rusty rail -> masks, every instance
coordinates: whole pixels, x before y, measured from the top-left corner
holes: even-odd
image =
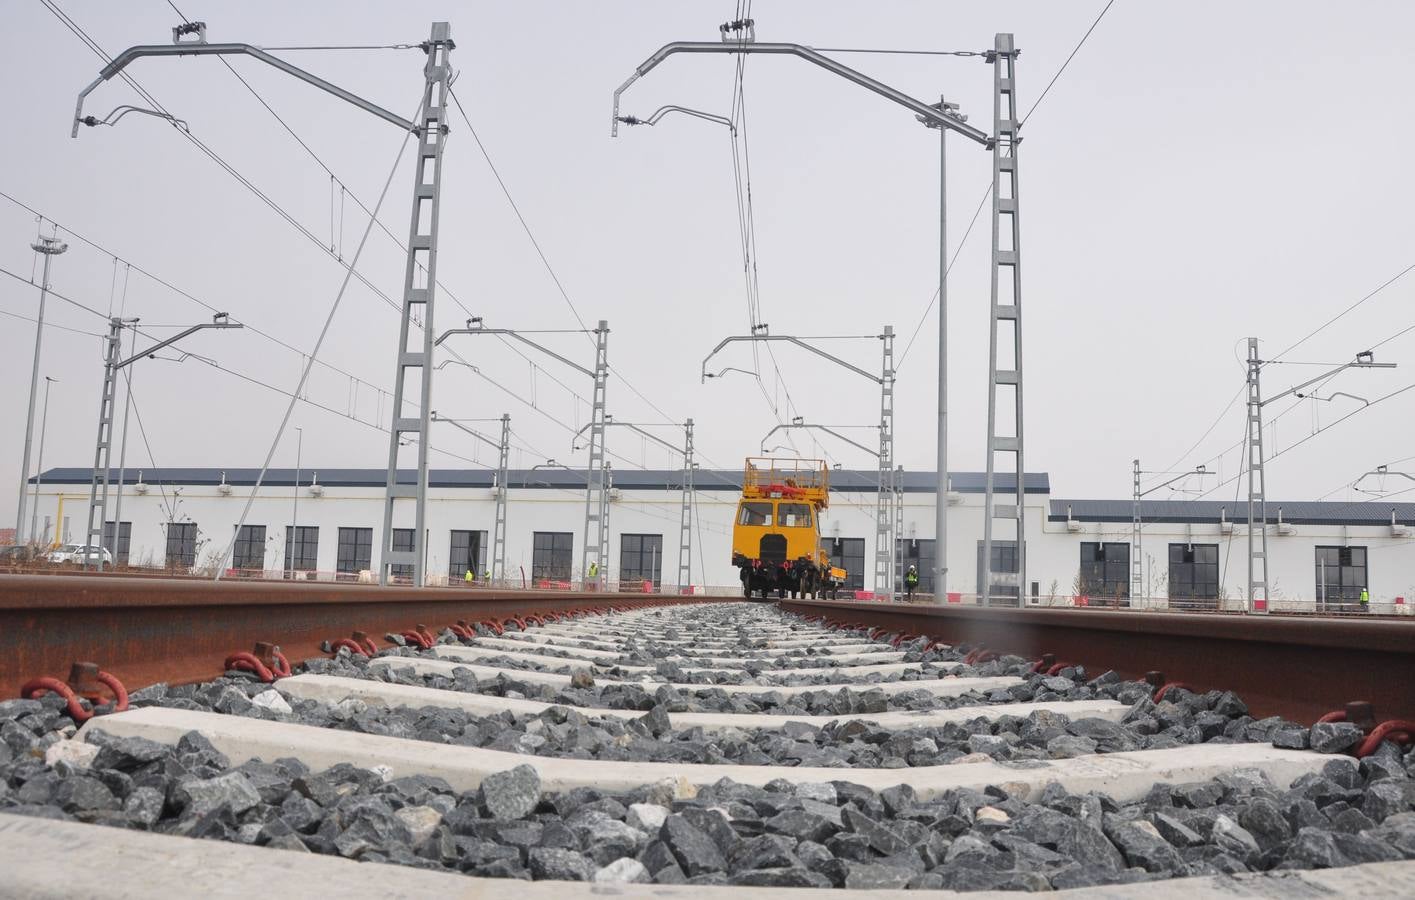
[[[1257,718],[1278,714],[1307,724],[1351,701],[1369,701],[1380,719],[1415,719],[1415,620],[1244,616],[1173,613],[1158,615],[1126,611],[921,606],[845,601],[783,600],[778,603],[784,611],[820,616],[841,624],[860,623],[892,632],[924,635],[949,644],[981,647],[1034,659],[1051,652],[1056,659],[1081,664],[1096,675],[1110,668],[1133,679],[1158,670],[1171,682],[1185,682],[1197,688],[1234,690]]]
[[[33,575],[0,575],[0,698],[14,697],[27,679],[45,675],[63,677],[74,661],[93,661],[132,689],[156,682],[184,683],[217,677],[228,655],[249,650],[259,641],[279,646],[292,663],[321,654],[321,644],[365,631],[381,649],[385,633],[402,633],[422,624],[435,631],[458,622],[570,611],[607,606],[640,607],[723,599],[628,593],[573,593],[561,591],[510,591],[481,588],[419,588],[318,582],[213,581],[194,579]]]

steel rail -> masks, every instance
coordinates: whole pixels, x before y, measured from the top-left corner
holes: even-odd
[[[292,664],[311,657],[327,656],[320,644],[349,637],[354,630],[366,632],[381,649],[388,646],[383,635],[410,630],[421,623],[435,632],[456,622],[612,606],[643,607],[723,599],[645,594],[502,590],[491,588],[421,588],[354,583],[308,583],[147,577],[0,575],[0,699],[14,697],[25,680],[44,675],[63,678],[74,661],[93,661],[133,690],[156,682],[187,683],[219,677],[228,654],[251,650],[257,641],[278,645]]]
[[[1199,690],[1234,690],[1256,719],[1277,714],[1307,724],[1353,700],[1372,702],[1378,720],[1415,718],[1415,620],[1274,616],[1260,617],[1189,613],[1152,614],[1130,611],[918,605],[812,600],[780,600],[778,605],[785,611],[930,637],[954,645],[984,646],[999,653],[1036,659],[1049,652],[1058,660],[1084,665],[1092,677],[1111,669],[1128,678],[1142,678],[1150,671],[1162,672],[1168,682],[1184,682]]]

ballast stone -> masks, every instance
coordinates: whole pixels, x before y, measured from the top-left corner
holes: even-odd
[[[532,766],[523,764],[505,772],[493,773],[482,780],[480,787],[482,803],[490,814],[497,819],[519,819],[533,811],[541,798],[541,784],[539,774]]]
[[[1360,742],[1364,737],[1364,733],[1359,726],[1346,722],[1318,722],[1311,727],[1309,734],[1311,749],[1321,753],[1340,753]]]

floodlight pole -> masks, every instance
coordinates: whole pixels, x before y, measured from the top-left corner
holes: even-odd
[[[19,543],[23,534],[35,409],[37,396],[44,323],[45,302],[47,298],[51,262],[53,257],[67,251],[67,245],[56,238],[40,238],[30,246],[44,257],[40,288],[40,292],[29,398],[15,534],[15,542]]]
[[[448,131],[446,103],[451,81],[450,53],[455,47],[448,22],[432,22],[429,40],[420,45],[426,55],[424,92],[418,122],[410,121],[252,45],[243,43],[207,43],[204,22],[189,22],[173,28],[171,45],[138,45],[119,53],[77,97],[71,136],[76,137],[80,125],[95,126],[115,123],[122,115],[103,118],[82,115],[86,96],[141,57],[162,57],[247,55],[293,76],[419,137],[398,351],[396,361],[381,553],[379,560],[380,583],[386,584],[393,565],[412,565],[415,585],[424,584],[429,416],[433,376],[432,357],[442,157]],[[407,497],[416,501],[412,549],[396,551],[392,548],[392,516],[395,499]],[[412,486],[397,483],[398,453],[404,434],[417,435],[417,482]],[[411,369],[420,370],[419,416],[403,417],[407,373]],[[408,348],[416,308],[421,306],[423,334],[420,348]],[[180,128],[185,124],[162,113],[137,109],[170,120]],[[425,286],[417,287],[418,271],[425,273]]]
[[[1261,394],[1260,375],[1262,367],[1271,361],[1260,359],[1258,337],[1249,337],[1246,376],[1247,407],[1244,462],[1248,485],[1247,519],[1248,541],[1248,587],[1245,606],[1245,613],[1270,614],[1269,595],[1265,476],[1265,462],[1263,446],[1263,408],[1273,401],[1295,394],[1312,385],[1324,381],[1349,368],[1396,368],[1396,363],[1376,363],[1371,350],[1358,352],[1353,361],[1339,365],[1320,375],[1265,399]]]
[[[605,452],[606,396],[608,374],[607,341],[610,330],[606,320],[600,320],[592,333],[595,337],[596,355],[594,369],[587,368],[525,336],[529,331],[483,327],[480,317],[469,319],[465,328],[448,330],[437,337],[432,346],[440,345],[453,335],[501,335],[512,338],[593,379],[592,417],[589,426],[591,435],[587,468],[586,512],[582,558],[582,577],[587,578],[591,562],[598,563],[597,587],[601,589],[607,584],[609,495],[609,469]]]
[[[85,545],[103,547],[102,534],[105,523],[109,492],[113,426],[117,377],[120,372],[141,358],[148,357],[198,331],[210,329],[241,329],[243,324],[229,322],[226,313],[217,313],[211,323],[202,323],[188,328],[177,334],[125,359],[121,355],[121,338],[123,330],[139,320],[110,317],[110,331],[105,340],[105,360],[98,428],[91,485]],[[102,553],[95,562],[91,553],[85,552],[84,566],[86,570],[95,565],[101,571],[103,567]],[[114,546],[116,555],[118,526],[116,522]]]
[[[510,415],[505,413],[501,417],[501,440],[496,441],[467,426],[458,420],[440,417],[434,409],[430,415],[431,421],[450,424],[467,434],[498,450],[499,458],[495,492],[495,505],[491,573],[491,578],[494,584],[505,577],[505,542],[507,514],[507,487],[510,444]]]

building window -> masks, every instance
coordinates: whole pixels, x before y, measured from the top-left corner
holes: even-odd
[[[196,546],[198,527],[196,523],[167,522],[165,561],[167,568],[191,569],[195,566]]]
[[[285,558],[287,571],[314,571],[317,567],[318,535],[318,526],[291,526],[286,528]]]
[[[102,544],[111,552],[114,565],[127,565],[129,561],[131,522],[120,522],[118,528],[116,547],[114,540],[114,522],[110,521],[104,523]]]
[[[904,576],[910,565],[915,566],[919,577],[916,593],[934,593],[935,543],[934,539],[897,539],[898,555],[900,559],[895,576],[895,591],[904,592]]]
[[[264,570],[266,526],[260,525],[242,525],[239,530],[234,546],[232,566],[238,570]]]
[[[1129,569],[1130,561],[1130,544],[1122,542],[1080,542],[1080,559],[1079,586],[1083,593],[1095,598],[1118,599],[1128,599],[1130,595]]]
[[[555,580],[566,581],[570,580],[573,551],[573,534],[566,532],[533,532],[533,541],[532,578],[536,580]]]
[[[1015,605],[1019,596],[1019,587],[1017,580],[1019,566],[1017,542],[1010,540],[993,540],[991,550],[991,570],[995,579],[990,594],[993,602],[1003,599],[1004,603],[1009,600]],[[977,563],[977,573],[976,578],[977,592],[980,597],[984,594],[984,584],[985,570],[983,558],[984,541],[977,541],[976,559]]]
[[[371,569],[372,539],[373,528],[357,528],[339,527],[336,560],[336,572],[340,574],[353,575]]]
[[[1214,601],[1207,606],[1216,606],[1219,588],[1219,548],[1217,544],[1202,544],[1174,543],[1169,545],[1169,599],[1177,600]]]
[[[414,538],[416,529],[404,528],[394,528],[392,535],[392,550],[396,552],[412,552],[414,548]],[[390,569],[390,575],[396,579],[413,579],[415,572],[414,564],[391,564]]]
[[[468,570],[473,572],[474,577],[479,578],[488,572],[487,563],[487,532],[483,530],[452,530],[449,557],[449,578],[454,580],[463,579]]]
[[[1359,601],[1362,590],[1368,588],[1367,561],[1367,548],[1363,546],[1351,547],[1327,546],[1316,546],[1315,553],[1317,600],[1329,603],[1347,601]]]
[[[865,553],[865,538],[823,538],[821,542],[821,550],[829,555],[831,565],[844,569],[847,574],[843,586],[846,590],[862,590],[864,585]]]
[[[659,534],[622,534],[621,539],[621,559],[619,573],[619,581],[621,585],[646,581],[656,585],[660,584],[663,550],[663,537]]]

